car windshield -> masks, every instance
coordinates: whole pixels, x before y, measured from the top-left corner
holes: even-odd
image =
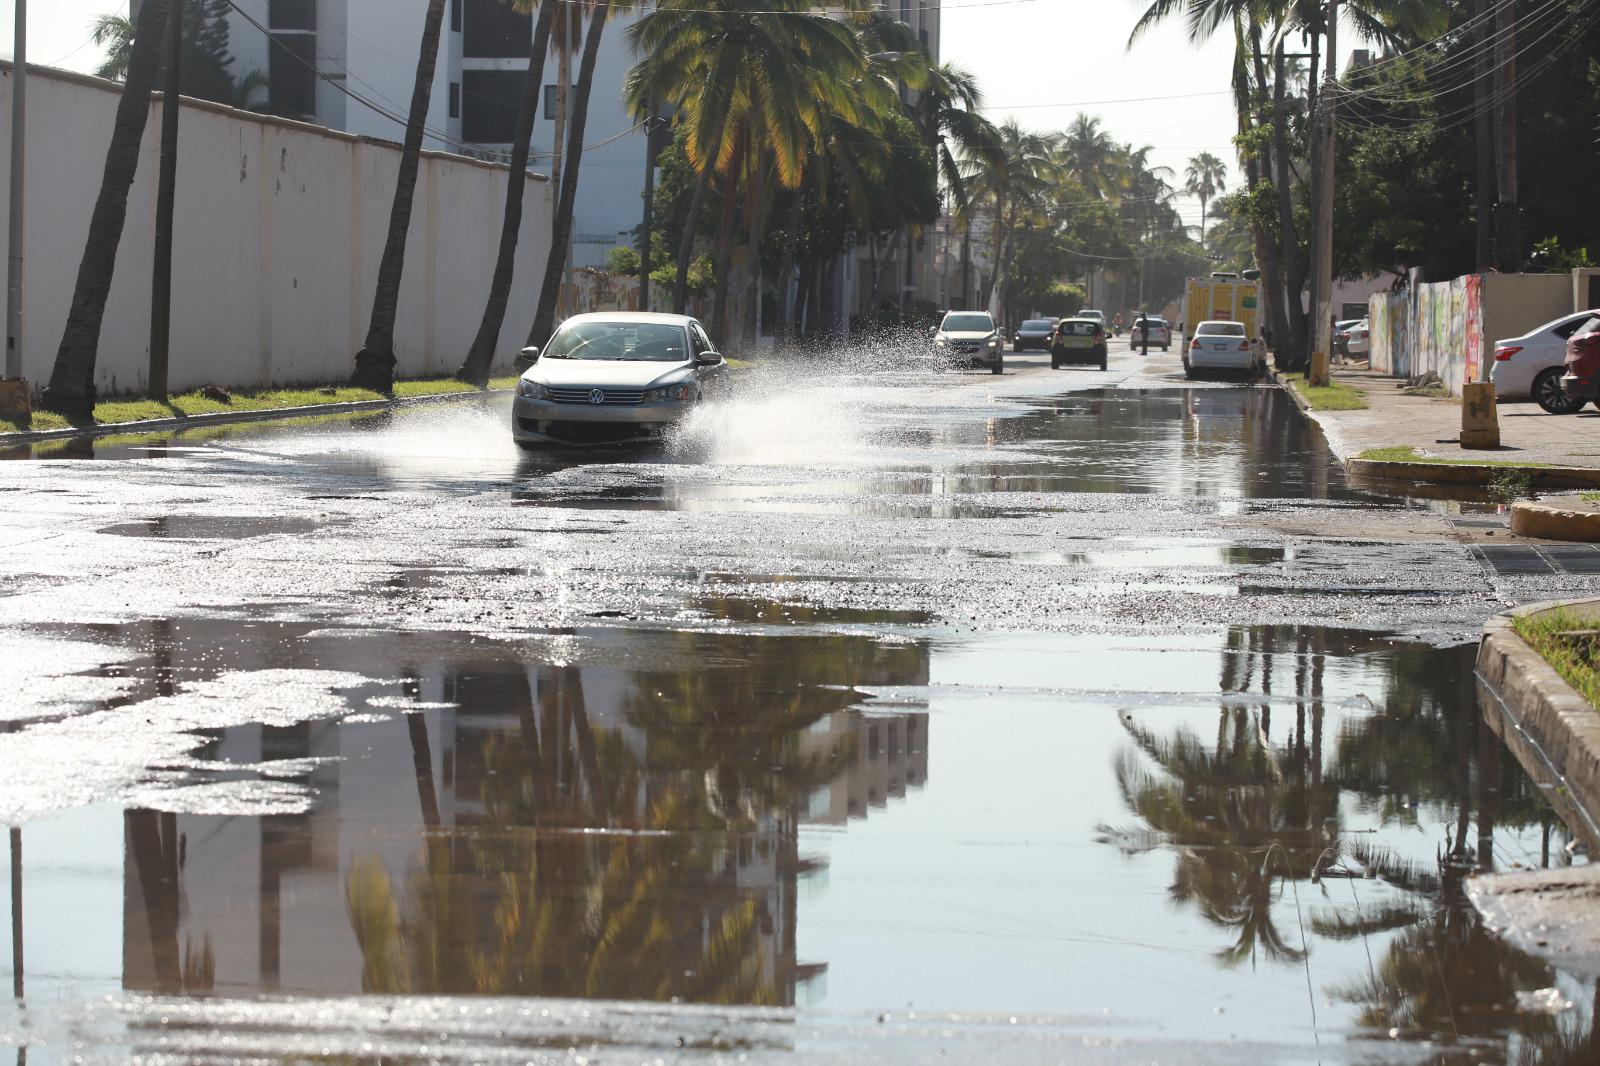
[[[1245,337],[1245,328],[1241,323],[1229,322],[1208,322],[1200,325],[1197,331],[1197,336],[1212,336]]]
[[[989,332],[994,330],[993,319],[987,314],[975,314],[951,314],[944,320],[943,329],[948,332]]]
[[[1064,321],[1059,325],[1059,330],[1062,335],[1087,336],[1095,335],[1099,326],[1093,321]]]
[[[684,328],[673,324],[617,321],[587,321],[564,326],[555,336],[542,354],[544,358],[591,360],[680,362],[687,360]]]
[[[1041,319],[1039,320],[1028,320],[1023,322],[1021,329],[1029,331],[1039,331],[1051,329],[1051,321]]]

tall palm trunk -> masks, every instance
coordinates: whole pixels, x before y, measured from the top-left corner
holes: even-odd
[[[66,325],[49,382],[41,398],[41,408],[72,416],[91,417],[96,396],[94,381],[99,337],[127,211],[127,197],[138,168],[140,147],[150,108],[150,97],[160,66],[164,33],[171,10],[169,0],[145,0],[139,10],[126,81],[118,107],[99,192],[92,214]]]
[[[522,221],[528,161],[554,15],[560,4],[548,3],[541,7],[535,27],[512,151],[499,248],[486,306],[478,330],[465,361],[455,376],[480,387],[487,385],[495,350],[508,306]]]
[[[780,343],[789,344],[796,334],[796,313],[800,300],[800,286],[795,277],[796,262],[803,203],[803,189],[797,188],[793,193],[787,216],[783,259],[778,276],[782,309],[779,336]]]
[[[558,190],[561,186],[565,159],[564,142],[569,124],[572,86],[572,57],[581,28],[581,13],[576,4],[557,1],[555,5],[561,9],[561,25],[553,35],[558,59],[558,65],[552,146],[551,180]]]
[[[1281,40],[1275,52],[1272,88],[1272,129],[1274,180],[1279,216],[1289,335],[1289,350],[1296,365],[1309,358],[1310,339],[1307,315],[1301,297],[1307,282],[1301,256],[1297,225],[1294,217],[1285,95],[1286,89],[1286,58]],[[1325,160],[1314,167],[1315,180],[1320,184],[1327,169]],[[1258,53],[1258,76],[1265,78]],[[1259,44],[1259,29],[1253,31]]]
[[[556,304],[569,245],[590,98],[593,86],[593,77],[604,29],[610,10],[610,0],[600,0],[594,7],[585,43],[573,105],[567,143],[565,168],[560,191],[560,199],[552,231],[552,241],[535,318],[528,343],[542,346],[553,331]]]
[[[751,311],[750,325],[752,330],[750,344],[755,346],[760,344],[762,319],[762,282],[763,278],[761,249],[765,234],[765,225],[767,212],[766,191],[769,169],[768,157],[765,152],[758,154],[754,184],[752,192],[749,234],[749,250],[750,278],[749,287]]]
[[[429,0],[425,15],[418,62],[386,242],[380,263],[366,342],[356,356],[352,384],[385,393],[392,392],[394,377],[394,330],[424,130],[436,67],[445,0]]]
[[[688,281],[699,224],[705,200],[715,170],[709,163],[698,177],[692,197],[677,255],[676,274],[673,297],[673,311],[677,314],[685,314],[687,305]]]
[[[722,209],[715,249],[715,276],[712,320],[714,335],[726,343],[728,324],[728,305],[734,225],[737,217],[737,183],[743,169],[744,155],[744,135],[742,131],[728,166],[723,193]]]

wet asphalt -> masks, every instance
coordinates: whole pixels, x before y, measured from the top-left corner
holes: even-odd
[[[1597,1061],[1596,990],[1494,940],[1466,907],[1460,885],[1473,872],[1584,863],[1588,845],[1482,724],[1472,678],[1473,641],[1485,617],[1515,602],[1580,594],[1600,583],[1600,560],[1511,542],[1500,500],[1420,500],[1348,484],[1313,424],[1276,387],[1186,380],[1174,357],[1116,351],[1106,374],[1008,355],[1007,374],[941,372],[900,345],[743,371],[736,396],[649,448],[517,451],[504,402],[26,449],[0,467],[0,820],[12,825],[0,1043],[22,1061],[589,1061],[1501,1063]]]

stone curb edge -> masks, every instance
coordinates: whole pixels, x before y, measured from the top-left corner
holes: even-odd
[[[1513,630],[1514,619],[1561,609],[1600,619],[1600,599],[1579,599],[1528,604],[1491,618],[1484,627],[1476,662],[1476,677],[1487,723],[1526,766],[1544,768],[1533,776],[1552,786],[1545,791],[1557,808],[1594,847],[1600,847],[1600,712],[1561,677],[1552,665]]]
[[[0,447],[4,447],[75,438],[94,438],[108,435],[150,432],[172,429],[189,429],[212,425],[240,424],[300,417],[374,411],[449,402],[457,402],[511,394],[510,388],[453,392],[386,400],[357,401],[233,412],[220,412],[118,423],[98,424],[92,427],[55,430],[0,433]]]
[[[1387,461],[1352,458],[1345,461],[1348,473],[1376,480],[1488,486],[1497,476],[1525,475],[1533,486],[1548,488],[1583,488],[1600,486],[1600,468],[1564,467],[1528,467],[1513,465],[1459,464]]]

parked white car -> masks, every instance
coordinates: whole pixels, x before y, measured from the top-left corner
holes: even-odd
[[[1205,372],[1227,371],[1252,375],[1258,368],[1258,355],[1241,321],[1210,320],[1199,324],[1183,355],[1183,364],[1187,378],[1194,378]]]
[[[1533,399],[1546,412],[1557,414],[1573,413],[1583,406],[1582,401],[1574,401],[1566,396],[1561,385],[1568,339],[1575,333],[1600,317],[1600,308],[1563,316],[1542,325],[1522,336],[1496,341],[1490,373],[1497,399]]]
[[[1345,346],[1346,358],[1361,358],[1370,355],[1370,328],[1368,319],[1361,319],[1350,326],[1346,333]]]
[[[529,449],[543,443],[601,443],[652,438],[687,415],[701,400],[725,387],[729,370],[699,322],[685,316],[649,313],[598,313],[573,316],[564,322],[542,351],[528,350],[535,362],[520,376],[513,405],[512,430],[517,445]]]

